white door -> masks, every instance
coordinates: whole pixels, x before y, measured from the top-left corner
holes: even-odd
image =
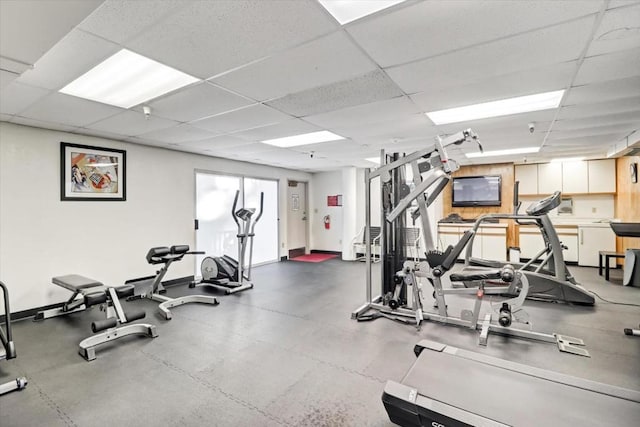
[[[278,261],[279,257],[278,252],[279,231],[278,208],[278,182],[274,180],[269,180],[250,178],[244,178],[244,200],[246,208],[256,208],[254,219],[259,214],[260,204],[260,193],[264,193],[264,202],[262,215],[255,226],[255,235],[253,245],[253,252],[252,261],[254,265],[271,262]],[[247,258],[246,263],[250,262]]]
[[[240,177],[227,176],[204,173],[196,173],[196,247],[197,251],[204,251],[207,255],[197,255],[196,260],[196,275],[199,275],[199,266],[204,256],[216,256],[229,255],[236,260],[238,251],[237,238],[237,226],[233,219],[232,212],[233,203],[236,191],[240,189],[241,181]],[[242,201],[240,197],[237,205],[242,206]]]
[[[263,213],[256,225],[254,230],[255,234],[253,246],[252,264],[257,264],[278,261],[278,182],[274,180],[269,180],[232,176],[220,175],[203,172],[196,172],[196,250],[206,254],[196,256],[196,276],[199,276],[200,263],[205,256],[215,257],[224,255],[228,255],[234,259],[238,259],[238,227],[233,218],[233,204],[236,192],[240,191],[235,211],[243,207],[255,209],[254,220],[259,213],[260,205],[260,192],[264,193]],[[248,267],[249,261],[249,248],[247,248],[244,264]]]
[[[289,257],[301,255],[307,252],[307,216],[306,183],[300,182],[289,181],[287,195],[287,247],[288,251],[294,251],[298,253],[294,255],[289,255]]]

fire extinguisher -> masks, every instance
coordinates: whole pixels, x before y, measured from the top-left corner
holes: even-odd
[[[330,219],[330,215],[325,215],[323,219],[325,229],[330,229],[331,220]]]

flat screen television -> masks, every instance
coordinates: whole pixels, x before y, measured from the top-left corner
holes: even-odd
[[[452,207],[458,207],[491,206],[501,206],[501,176],[482,176],[454,177],[452,184]]]

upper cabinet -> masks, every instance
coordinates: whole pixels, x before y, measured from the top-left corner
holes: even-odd
[[[519,182],[519,186],[518,191],[520,195],[539,194],[538,189],[538,170],[536,164],[530,164],[526,165],[517,165],[515,168],[515,180]]]
[[[547,195],[557,191],[567,194],[612,193],[616,193],[616,180],[615,159],[605,159],[603,160],[595,160],[560,163],[561,162],[522,165],[515,165],[515,179],[519,182],[519,195]]]
[[[552,194],[556,191],[562,190],[563,175],[562,168],[562,163],[555,162],[551,163],[538,164],[538,194]]]
[[[589,193],[588,172],[588,167],[587,162],[581,161],[562,163],[562,192],[574,194],[579,193]]]
[[[588,171],[589,193],[612,193],[616,192],[616,168],[614,159],[608,159],[604,160],[594,160],[588,162]]]

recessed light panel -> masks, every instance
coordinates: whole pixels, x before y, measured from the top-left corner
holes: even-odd
[[[507,155],[520,154],[537,153],[540,149],[540,147],[522,147],[524,148],[519,148],[500,150],[479,152],[467,153],[464,155],[468,158],[490,157],[497,156],[503,156]]]
[[[439,125],[496,117],[555,108],[559,105],[565,90],[556,91],[524,96],[483,103],[426,113],[429,118],[434,124]]]
[[[122,49],[60,90],[61,93],[75,96],[123,108],[129,108],[195,82],[199,79],[128,50]]]
[[[358,19],[403,2],[404,0],[319,0],[320,4],[342,25],[343,25]]]
[[[371,158],[366,158],[365,160],[373,163],[380,164],[380,157],[369,157]]]
[[[304,145],[326,142],[344,139],[346,138],[343,137],[328,131],[320,131],[286,137],[261,141],[263,143],[283,148]]]

